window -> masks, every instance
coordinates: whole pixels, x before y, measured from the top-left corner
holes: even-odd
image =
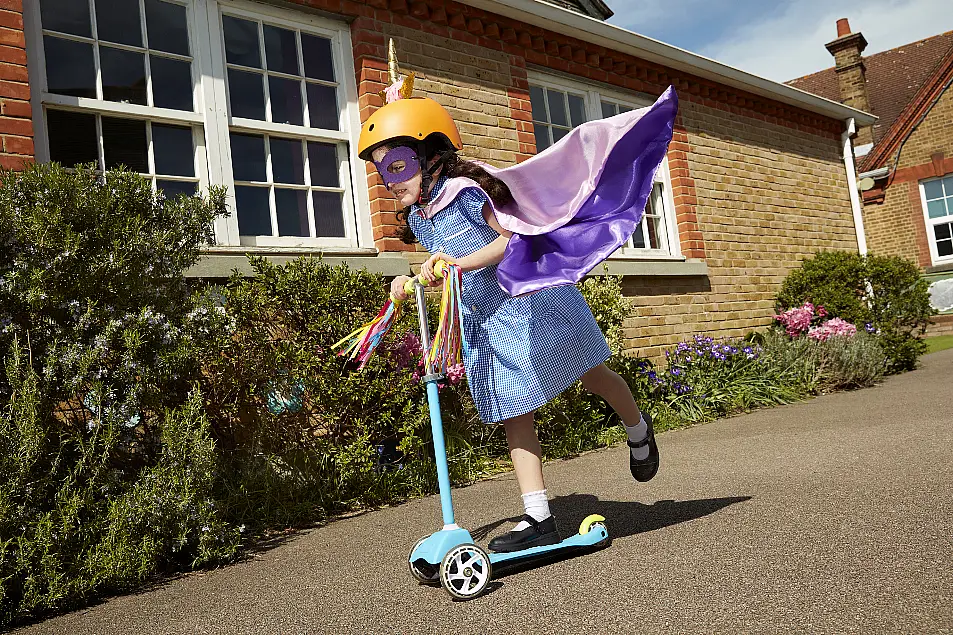
[[[355,194],[366,209],[364,178],[349,138],[360,129],[347,25],[306,14],[235,0],[40,0],[26,4],[29,53],[38,63],[31,70],[36,120],[46,122],[37,131],[37,159],[58,161],[67,166],[92,162],[101,171],[123,165],[150,178],[166,195],[193,194],[212,185],[226,185],[233,214],[215,226],[219,244],[354,248],[370,240],[369,219],[358,219]]]
[[[953,260],[953,175],[942,178],[920,182],[921,194],[924,211],[926,228],[929,239],[931,254],[934,264]]]
[[[530,95],[537,151],[540,152],[561,139],[572,129],[584,122],[613,116],[650,104],[650,102],[638,103],[633,97],[535,73],[530,73]],[[655,182],[642,220],[631,237],[620,251],[620,255],[664,257],[680,256],[680,249],[675,230],[667,161],[665,160],[655,176]]]

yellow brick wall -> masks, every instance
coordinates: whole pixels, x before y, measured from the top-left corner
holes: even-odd
[[[681,99],[681,117],[691,148],[687,159],[696,190],[698,223],[704,239],[709,278],[629,277],[624,282],[624,293],[633,303],[633,315],[624,322],[628,353],[658,358],[670,346],[699,332],[719,336],[740,336],[771,323],[775,295],[786,274],[804,258],[822,249],[856,250],[856,241],[838,137],[830,133],[809,132]],[[507,91],[514,75],[526,70],[512,66],[508,54],[389,24],[383,35],[394,38],[403,70],[417,73],[416,94],[430,96],[447,107],[457,122],[465,144],[463,156],[509,166],[517,160],[517,131],[511,119]],[[406,254],[414,263],[421,258]]]
[[[643,279],[628,281],[624,290],[632,297],[637,313],[626,322],[625,333],[632,353],[653,357],[661,356],[663,349],[697,332],[720,336],[738,336],[771,323],[774,312],[774,298],[786,274],[807,257],[821,250],[856,250],[856,238],[838,140],[764,122],[683,100],[680,107],[691,147],[688,160],[696,190],[698,222],[704,237],[709,276],[707,280]]]
[[[953,91],[948,88],[902,147],[895,177],[891,179],[882,203],[867,203],[864,207],[864,220],[870,253],[899,256],[912,260],[923,268],[932,265],[918,183],[925,178],[934,178],[931,155],[938,152],[943,153],[948,161],[953,157]],[[888,160],[891,168],[896,156],[895,152]]]

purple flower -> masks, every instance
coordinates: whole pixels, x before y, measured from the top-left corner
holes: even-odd
[[[682,374],[682,370],[681,369],[676,367],[677,368],[674,368],[670,371],[672,375],[677,376]]]
[[[867,323],[865,326],[865,330],[866,332],[871,334],[875,332],[877,330],[876,329],[872,323]]]

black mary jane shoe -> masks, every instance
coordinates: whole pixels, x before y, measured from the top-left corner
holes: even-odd
[[[537,521],[529,515],[524,515],[521,520],[526,521],[531,526],[519,531],[511,531],[495,538],[489,542],[488,546],[491,551],[498,552],[512,552],[539,546],[550,545],[560,542],[560,538],[554,517],[551,516],[541,521]]]
[[[646,482],[650,480],[657,474],[660,463],[660,456],[654,435],[654,427],[651,416],[646,413],[642,413],[647,425],[647,436],[642,440],[637,442],[629,441],[626,444],[631,448],[639,448],[649,445],[649,455],[644,459],[638,460],[633,457],[631,451],[629,452],[630,464],[630,471],[634,479],[640,482]]]

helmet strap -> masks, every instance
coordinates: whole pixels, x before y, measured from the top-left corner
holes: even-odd
[[[441,166],[445,164],[448,158],[453,155],[455,151],[451,149],[443,152],[427,167],[421,171],[421,190],[418,202],[421,205],[427,205],[430,201],[430,190],[434,174]],[[424,141],[418,144],[418,154],[422,157],[426,157],[426,149]]]

